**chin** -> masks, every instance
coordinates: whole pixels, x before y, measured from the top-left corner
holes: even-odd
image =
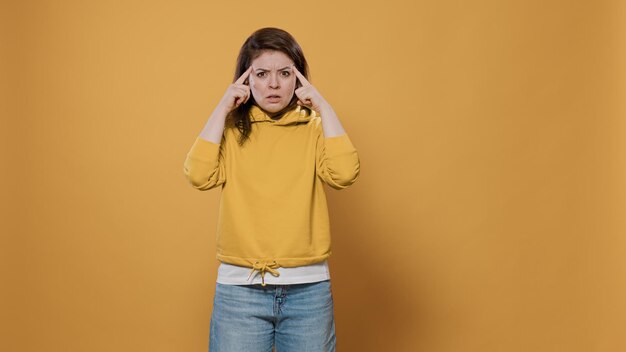
[[[286,107],[288,105],[277,105],[275,104],[267,105],[263,104],[265,105],[260,105],[261,108],[266,111],[270,113],[275,113],[280,111]]]
[[[275,106],[268,106],[270,107],[265,106],[261,106],[262,109],[270,113],[275,113],[281,110],[283,108],[279,108]]]

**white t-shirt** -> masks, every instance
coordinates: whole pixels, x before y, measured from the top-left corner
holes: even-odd
[[[265,284],[283,285],[290,284],[308,283],[329,280],[330,276],[327,260],[304,266],[288,268],[281,267],[276,269],[281,275],[276,277],[267,271],[264,276]],[[261,274],[256,270],[252,277],[248,278],[252,269],[250,268],[224,263],[220,263],[218,269],[217,282],[221,284],[234,285],[242,285],[261,284]]]

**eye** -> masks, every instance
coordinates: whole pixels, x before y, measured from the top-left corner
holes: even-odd
[[[283,71],[281,72],[284,77],[287,77],[291,75],[292,74],[288,71]]]
[[[264,76],[266,72],[259,72],[258,74],[257,72],[257,77],[263,77]]]

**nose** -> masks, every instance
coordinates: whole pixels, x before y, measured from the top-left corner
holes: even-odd
[[[277,75],[278,74],[273,74],[269,76],[271,77],[270,78],[269,83],[270,88],[273,88],[278,89],[279,87],[279,81]]]

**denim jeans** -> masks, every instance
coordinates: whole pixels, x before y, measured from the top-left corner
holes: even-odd
[[[210,335],[209,352],[270,352],[274,344],[277,352],[305,352],[309,351],[324,352],[335,351],[336,340],[332,297],[330,280],[310,283],[285,285],[228,285],[216,283],[213,311],[210,324]]]

